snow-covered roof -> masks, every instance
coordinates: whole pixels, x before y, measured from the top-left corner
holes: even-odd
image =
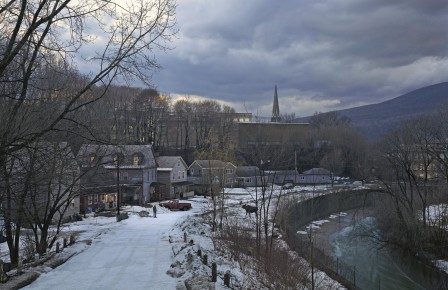
[[[131,166],[141,166],[138,168],[147,167],[151,167],[155,168],[157,165],[152,146],[150,145],[113,145],[91,144],[83,144],[80,149],[77,156],[78,162],[83,166],[89,165],[89,160],[87,159],[91,156],[94,156],[98,158],[96,164],[110,165],[113,164],[114,159],[114,155],[120,154],[124,160],[120,160],[120,167]],[[133,157],[136,155],[140,155],[142,158],[142,163],[138,165],[133,165]]]
[[[309,170],[303,172],[303,174],[312,175],[331,175],[331,172],[329,170],[322,168],[313,168]]]

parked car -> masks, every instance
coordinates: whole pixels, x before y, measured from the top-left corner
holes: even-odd
[[[175,209],[184,210],[188,210],[192,208],[192,207],[191,203],[187,202],[182,202],[178,200],[169,200],[171,201],[161,202],[160,201],[159,206],[167,208],[172,210]]]
[[[288,184],[284,184],[282,187],[282,189],[290,189],[294,188],[294,184],[290,183],[286,183]]]

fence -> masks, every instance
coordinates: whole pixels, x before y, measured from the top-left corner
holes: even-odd
[[[367,206],[371,206],[375,204],[375,199],[379,198],[379,194],[371,191],[347,191],[329,195],[319,196],[296,204],[284,222],[287,233],[288,244],[303,257],[320,269],[349,289],[382,289],[380,277],[375,282],[363,275],[354,266],[344,263],[337,258],[326,254],[311,244],[309,239],[301,237],[296,234],[297,230],[316,219],[326,216],[336,212]],[[412,257],[401,253],[399,257],[396,252],[394,252],[393,259],[398,265],[400,269],[415,281],[427,289],[448,289],[448,274],[440,271],[435,267],[431,265],[431,261],[426,261],[420,257]],[[414,269],[419,269],[418,274]]]
[[[325,272],[331,277],[339,282],[349,289],[361,289],[356,285],[365,285],[370,281],[358,272],[357,272],[355,267],[346,264],[338,259],[328,255],[319,249],[313,246],[308,239],[301,239],[296,235],[292,238],[295,241],[288,241],[295,251],[299,253],[303,257],[311,264],[315,265],[316,267]]]

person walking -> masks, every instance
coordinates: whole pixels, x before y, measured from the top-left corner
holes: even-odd
[[[153,217],[156,218],[157,210],[156,205],[153,205]]]

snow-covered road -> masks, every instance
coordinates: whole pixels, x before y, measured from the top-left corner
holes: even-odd
[[[158,214],[157,218],[148,217],[142,218],[135,214],[113,227],[108,227],[108,230],[93,240],[92,245],[57,268],[47,273],[42,274],[37,280],[24,289],[118,289],[176,289],[177,280],[166,274],[172,262],[173,253],[168,236],[164,234],[172,228],[178,219],[184,217],[193,212],[167,212]]]

